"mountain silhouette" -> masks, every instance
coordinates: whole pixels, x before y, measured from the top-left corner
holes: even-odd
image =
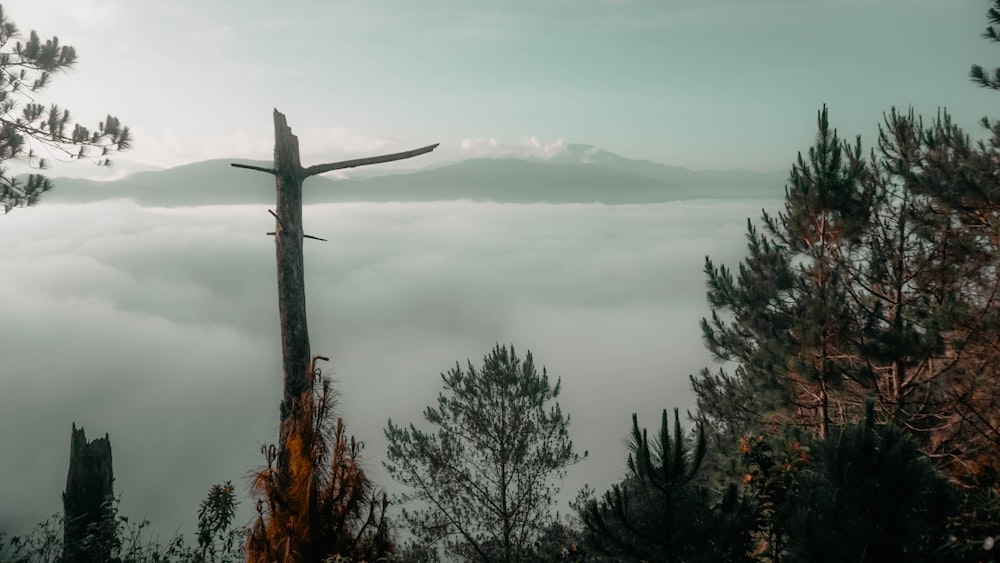
[[[639,204],[703,198],[783,198],[785,174],[736,170],[718,171],[695,171],[645,160],[633,160],[589,145],[573,144],[550,159],[472,159],[421,170],[342,180],[319,176],[309,178],[303,186],[305,203],[356,202],[418,202],[460,200],[489,201],[504,203],[576,203]],[[271,175],[230,167],[233,162],[269,167],[272,163],[237,159],[215,159],[162,170],[138,172],[117,181],[98,182],[72,178],[55,178],[46,202],[83,202],[117,198],[131,198],[141,205],[170,207],[214,205],[269,204],[274,203],[274,179]]]

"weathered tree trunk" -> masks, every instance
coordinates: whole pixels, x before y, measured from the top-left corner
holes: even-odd
[[[284,116],[275,109],[274,116],[275,144],[274,155],[277,198],[275,213],[276,220],[275,235],[283,372],[283,398],[280,409],[282,423],[292,416],[296,403],[308,388],[308,372],[311,361],[305,302],[302,209],[302,186],[304,174],[299,157],[298,138],[291,133]]]
[[[307,327],[304,278],[303,238],[317,238],[304,234],[302,220],[302,184],[310,176],[336,170],[409,158],[433,151],[437,144],[399,153],[317,165],[303,168],[300,161],[298,139],[291,131],[284,116],[276,108],[273,113],[275,140],[273,169],[237,164],[231,166],[265,172],[276,176],[277,206],[273,214],[277,223],[274,233],[276,249],[279,313],[282,347],[283,383],[283,397],[280,408],[281,424],[279,434],[278,467],[284,467],[285,453],[286,421],[293,420],[304,392],[309,391],[309,380],[312,361]]]
[[[83,428],[76,429],[75,422],[72,427],[70,450],[70,458],[66,489],[63,495],[64,515],[64,562],[71,563],[110,562],[114,537],[113,513],[110,506],[113,501],[113,473],[111,447],[108,435],[88,443]]]

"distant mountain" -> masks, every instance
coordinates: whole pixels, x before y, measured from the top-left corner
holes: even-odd
[[[696,171],[681,167],[662,164],[647,160],[638,160],[626,158],[614,153],[586,144],[569,144],[564,151],[553,156],[549,161],[555,163],[586,163],[628,172],[691,188],[709,187],[707,197],[717,197],[717,188],[726,187],[744,194],[739,195],[725,194],[732,197],[767,197],[776,190],[782,195],[787,176],[786,172],[755,172],[744,170],[718,170]]]
[[[350,181],[340,182],[338,191],[345,198],[375,201],[423,201],[467,199],[508,203],[560,203],[583,202],[624,203],[647,203],[677,199],[682,189],[651,178],[589,164],[556,164],[532,162],[518,159],[472,159],[448,166],[415,172],[405,175],[388,176],[361,180],[349,186]]]
[[[781,198],[784,193],[784,174],[741,171],[694,171],[644,160],[633,160],[586,145],[568,145],[567,150],[549,159],[475,159],[409,172],[343,180],[319,176],[305,181],[305,203],[413,201],[474,200],[508,203],[651,203],[700,198]],[[230,167],[232,161],[270,168],[271,162],[220,159],[195,163],[164,170],[139,172],[117,181],[99,182],[70,178],[54,178],[55,186],[47,201],[78,202],[115,198],[130,198],[143,205],[162,206],[190,206],[240,204],[268,204],[274,202],[274,179],[271,175]]]
[[[230,163],[235,162],[265,167],[274,166],[271,162],[254,161],[237,159],[216,159],[189,164],[158,171],[138,172],[118,181],[106,182],[97,182],[80,179],[53,178],[54,189],[46,196],[44,201],[59,202],[80,202],[120,198],[130,198],[143,205],[171,207],[217,205],[260,204],[273,203],[275,199],[275,181],[273,175],[231,167]],[[324,177],[309,179],[308,186],[337,184],[334,180]]]

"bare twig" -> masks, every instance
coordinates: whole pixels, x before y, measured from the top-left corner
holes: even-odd
[[[277,215],[273,210],[268,209],[268,213],[272,215],[274,217],[281,228],[284,229],[284,225],[282,223],[280,219]]]
[[[305,234],[303,234],[304,239],[305,238],[327,242],[327,239],[325,239]]]

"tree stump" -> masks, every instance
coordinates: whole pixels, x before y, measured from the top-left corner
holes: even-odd
[[[66,489],[63,495],[64,521],[64,562],[71,563],[110,562],[115,537],[113,504],[113,476],[111,446],[108,435],[88,443],[83,427],[77,429],[74,422],[72,428],[69,465]]]

